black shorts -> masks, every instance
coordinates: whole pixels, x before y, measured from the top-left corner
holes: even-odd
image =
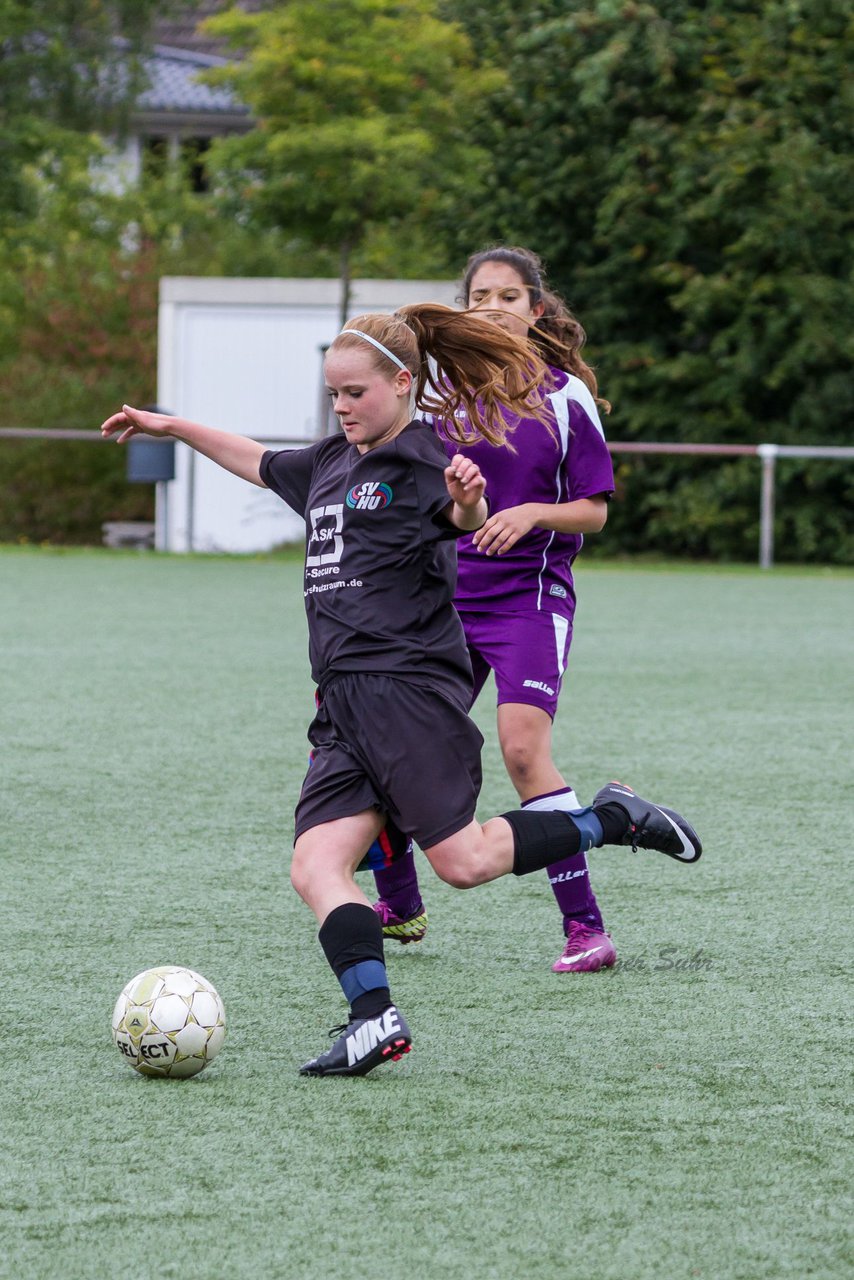
[[[315,826],[375,808],[427,849],[467,826],[474,816],[482,779],[480,755],[484,738],[461,706],[429,688],[380,674],[362,673],[340,676],[327,688],[307,735],[315,751],[295,812],[296,837]]]

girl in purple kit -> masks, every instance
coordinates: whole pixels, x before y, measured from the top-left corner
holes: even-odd
[[[587,533],[599,532],[605,524],[614,475],[597,410],[595,375],[579,354],[586,335],[561,299],[546,287],[541,261],[527,249],[496,247],[471,256],[464,275],[461,302],[512,334],[532,338],[551,368],[555,383],[548,422],[506,415],[513,450],[478,443],[465,447],[465,454],[477,462],[487,482],[491,513],[483,528],[458,543],[458,583],[454,601],[463,623],[474,672],[475,699],[492,669],[497,683],[499,740],[506,767],[525,810],[579,810],[580,800],[552,761],[551,728],[571,643],[575,604],[572,564]],[[584,852],[548,867],[549,878],[562,914],[566,945],[553,967],[554,972],[591,971],[614,964],[616,953],[592,891]],[[375,905],[387,936],[406,943],[422,939],[427,923],[411,851],[375,874],[381,899]],[[450,455],[459,449],[438,420],[433,422]]]

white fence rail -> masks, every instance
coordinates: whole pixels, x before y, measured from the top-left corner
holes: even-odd
[[[790,446],[767,443],[753,445],[691,444],[631,442],[608,442],[611,454],[652,454],[694,456],[745,456],[757,458],[761,464],[760,493],[760,531],[758,563],[764,570],[774,566],[774,523],[777,459],[793,458],[854,461],[854,447],[830,446]],[[38,439],[84,441],[104,443],[99,433],[91,430],[57,429],[0,428],[0,439]],[[259,443],[303,445],[311,441],[286,441],[253,436]]]
[[[685,444],[632,442],[617,443],[609,442],[610,453],[661,454],[674,455],[749,456],[756,457],[761,461],[759,566],[765,570],[774,566],[774,523],[776,476],[776,463],[778,458],[798,458],[854,461],[854,447],[832,446],[787,446],[770,443],[755,445]]]

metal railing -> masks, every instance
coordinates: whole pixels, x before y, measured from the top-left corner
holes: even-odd
[[[790,446],[767,443],[747,445],[618,442],[608,441],[610,453],[710,456],[746,456],[758,458],[761,462],[759,564],[762,569],[770,569],[774,563],[774,521],[777,459],[795,458],[854,461],[854,447],[832,446]],[[64,429],[0,428],[0,439],[44,439],[103,442],[98,431]],[[260,444],[305,444],[311,441],[283,441],[279,438],[253,436]]]
[[[854,447],[832,446],[787,446],[770,443],[753,445],[677,444],[634,442],[608,442],[610,453],[733,456],[753,456],[761,460],[759,566],[765,570],[774,566],[774,522],[776,479],[776,463],[778,458],[807,458],[831,460],[854,460]]]

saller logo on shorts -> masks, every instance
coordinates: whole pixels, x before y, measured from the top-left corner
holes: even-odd
[[[544,682],[530,679],[523,680],[523,687],[535,689],[542,691],[551,696],[554,696],[555,690],[550,686]]]
[[[346,504],[349,508],[357,510],[371,510],[382,509],[391,503],[393,494],[391,487],[384,482],[364,482],[353,487],[346,496]]]

